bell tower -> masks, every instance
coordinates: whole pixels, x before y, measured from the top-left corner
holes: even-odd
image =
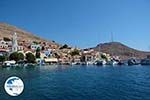
[[[18,51],[18,47],[17,36],[16,32],[14,32],[12,40],[12,52],[14,52]]]

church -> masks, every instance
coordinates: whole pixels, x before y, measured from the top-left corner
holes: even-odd
[[[18,33],[14,32],[12,40],[12,48],[11,52],[23,51],[21,50],[23,50],[23,46],[20,46],[18,45],[17,34]]]

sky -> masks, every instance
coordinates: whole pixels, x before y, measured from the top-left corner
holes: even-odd
[[[111,42],[111,33],[113,33],[113,41],[120,42],[136,49],[150,51],[150,0],[0,0],[0,22],[8,23],[9,24],[14,25],[25,30],[33,33],[36,35],[46,39],[53,40],[61,44],[68,44],[74,47],[84,48],[93,47],[100,43]]]

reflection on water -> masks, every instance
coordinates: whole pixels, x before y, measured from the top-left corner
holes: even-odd
[[[101,67],[93,66],[62,66],[54,65],[52,66],[40,66],[24,68],[0,68],[0,100],[5,100],[9,99],[14,100],[112,100],[112,98],[115,100],[150,100],[150,66],[118,66],[114,67],[110,66]],[[24,81],[25,87],[23,94],[17,97],[11,97],[6,94],[3,88],[4,83],[6,79],[11,76],[18,76]]]

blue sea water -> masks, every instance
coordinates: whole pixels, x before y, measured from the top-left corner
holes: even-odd
[[[0,68],[0,100],[150,100],[150,66],[108,66],[102,67],[94,66],[90,65],[92,66],[38,66],[34,68]],[[11,76],[17,76],[21,78],[24,82],[25,88],[23,92],[20,96],[16,97],[12,97],[7,94],[4,89],[4,84],[6,80],[6,79]]]

